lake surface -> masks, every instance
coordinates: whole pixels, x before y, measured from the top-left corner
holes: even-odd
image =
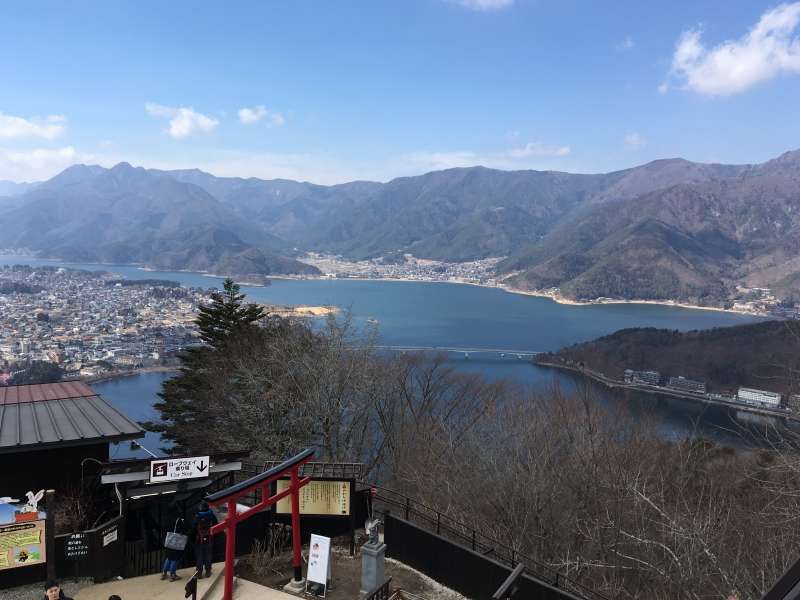
[[[332,305],[350,311],[356,324],[366,325],[370,319],[377,322],[381,345],[408,346],[511,349],[521,351],[549,351],[630,327],[652,327],[686,330],[741,324],[759,320],[755,317],[730,313],[645,304],[615,304],[580,306],[560,305],[548,299],[508,293],[500,289],[459,284],[393,281],[326,280],[296,280],[276,279],[267,287],[241,286],[252,301],[280,304]],[[451,360],[456,368],[481,373],[492,378],[505,378],[537,388],[544,388],[556,381],[570,389],[576,385],[575,379],[512,357],[491,359],[474,355],[467,359],[455,355]],[[679,435],[698,426],[712,435],[727,435],[718,429],[732,425],[726,415],[717,411],[703,410],[691,403],[637,402],[634,409],[654,412],[663,424],[665,435]],[[169,374],[153,373],[93,385],[99,392],[134,419],[154,418],[151,406],[162,382]],[[170,279],[192,287],[221,287],[221,280],[195,273],[147,271],[135,267],[88,264],[69,264],[57,261],[0,255],[0,264],[48,265],[112,271],[130,279]],[[157,444],[154,437],[144,442]]]

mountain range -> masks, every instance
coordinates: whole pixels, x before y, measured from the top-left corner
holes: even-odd
[[[498,266],[498,277],[523,291],[557,287],[566,298],[674,299],[718,306],[730,297],[736,285],[772,287],[783,297],[800,297],[800,150],[757,165],[704,164],[669,158],[606,174],[575,174],[547,171],[502,171],[479,167],[449,169],[382,183],[361,181],[329,186],[287,180],[217,177],[199,170],[166,171],[136,168],[124,162],[110,169],[76,164],[50,180],[0,199],[0,247],[21,249],[70,260],[134,263],[162,269],[186,269],[239,275],[314,274],[317,269],[298,260],[307,251],[334,253],[354,260],[411,254],[417,257],[454,262],[505,256]]]

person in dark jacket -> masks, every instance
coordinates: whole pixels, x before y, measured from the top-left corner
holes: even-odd
[[[196,568],[199,573],[198,578],[202,577],[202,571],[205,570],[205,576],[210,577],[212,569],[212,559],[213,539],[210,530],[213,525],[217,524],[218,520],[216,516],[210,508],[207,502],[203,501],[193,521],[193,529],[195,532],[195,546]]]
[[[73,600],[66,595],[61,588],[58,581],[54,580],[49,580],[45,585],[45,593],[44,600]]]
[[[164,580],[169,576],[171,582],[180,579],[180,577],[176,572],[180,562],[183,557],[184,550],[178,550],[170,548],[165,548],[166,556],[162,569],[161,579]],[[184,521],[183,518],[179,518],[176,522],[174,529],[177,533],[185,533]]]

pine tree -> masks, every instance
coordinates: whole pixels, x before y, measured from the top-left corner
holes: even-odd
[[[262,308],[254,304],[243,304],[245,295],[240,293],[240,286],[231,279],[225,279],[223,286],[223,293],[216,292],[212,294],[212,303],[201,307],[196,321],[200,329],[201,339],[213,347],[218,347],[222,341],[232,334],[238,329],[252,325],[266,316]]]
[[[230,376],[233,370],[229,362],[230,356],[238,356],[237,348],[263,336],[263,331],[252,326],[266,315],[261,307],[244,303],[245,295],[240,293],[240,288],[232,279],[225,279],[222,292],[212,293],[210,305],[200,307],[197,322],[202,339],[209,345],[189,348],[179,355],[181,365],[179,374],[163,383],[159,402],[155,404],[162,421],[145,423],[147,430],[160,432],[175,444],[174,451],[185,452],[230,449],[237,446],[234,437],[226,441],[231,447],[215,445],[214,441],[222,443],[216,429],[225,421],[224,416],[229,407],[226,397],[228,387],[235,378]]]

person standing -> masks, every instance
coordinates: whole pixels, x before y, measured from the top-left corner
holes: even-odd
[[[210,530],[218,521],[216,516],[210,508],[207,502],[202,502],[193,522],[193,527],[195,531],[195,546],[196,568],[198,572],[198,578],[202,577],[202,571],[205,570],[205,576],[210,577],[212,569],[212,561],[213,539]]]
[[[184,553],[184,548],[171,548],[166,546],[166,556],[162,571],[161,579],[164,580],[169,576],[171,582],[181,578],[176,572]],[[178,519],[175,524],[174,533],[184,534],[185,530],[183,517]],[[186,539],[184,536],[184,544]]]

